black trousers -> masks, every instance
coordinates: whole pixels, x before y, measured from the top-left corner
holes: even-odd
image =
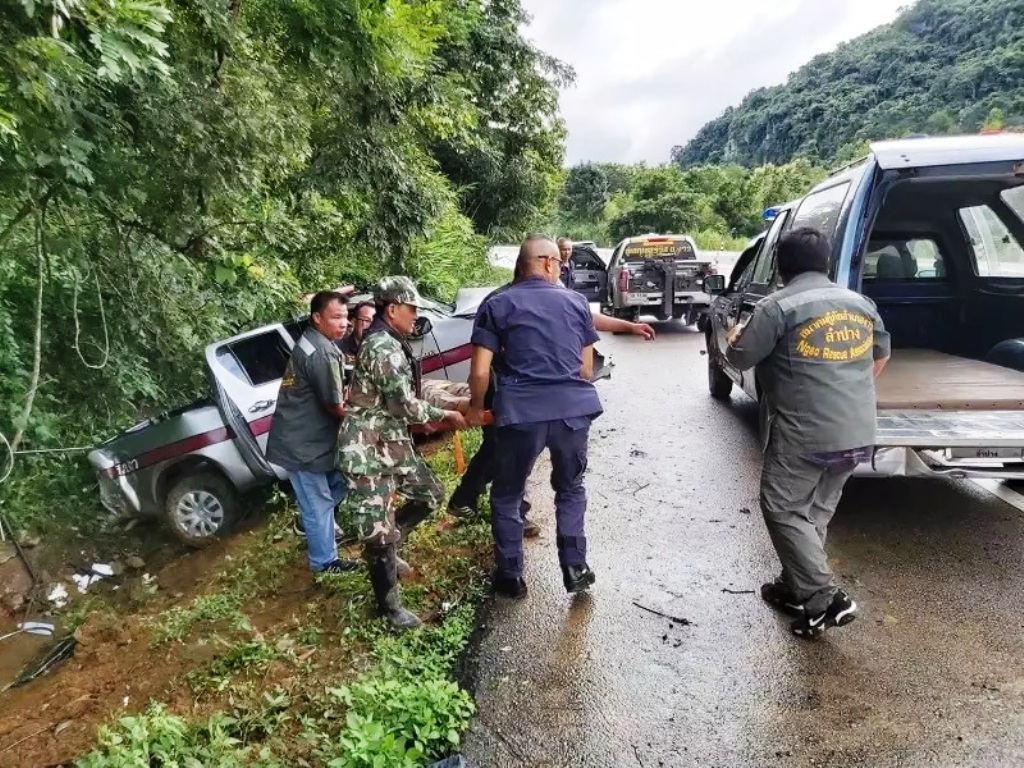
[[[497,470],[497,428],[493,426],[482,427],[483,440],[478,450],[469,463],[459,485],[453,493],[451,499],[451,506],[466,506],[476,509],[480,498],[494,478]]]

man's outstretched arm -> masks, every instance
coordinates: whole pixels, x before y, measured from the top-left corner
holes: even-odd
[[[595,312],[593,314],[595,327],[598,331],[626,333],[640,336],[648,340],[653,340],[656,336],[654,329],[650,325],[643,323],[636,323]]]

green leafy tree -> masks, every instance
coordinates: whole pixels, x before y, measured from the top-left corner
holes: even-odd
[[[608,182],[601,168],[591,164],[580,164],[570,169],[560,196],[560,208],[567,216],[584,221],[594,221],[603,213],[609,197]]]
[[[158,0],[0,0],[0,399],[0,432],[35,447],[89,444],[142,417],[205,393],[200,351],[212,340],[299,311],[302,294],[349,280],[364,284],[387,272],[406,272],[448,296],[463,277],[491,281],[481,235],[524,226],[553,207],[561,177],[564,128],[558,115],[557,88],[572,72],[527,42],[519,32],[524,16],[519,0]],[[0,493],[42,517],[57,494],[95,518],[95,494],[83,494],[82,463],[40,478],[23,463]]]

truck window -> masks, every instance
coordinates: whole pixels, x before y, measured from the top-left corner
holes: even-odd
[[[999,194],[1004,203],[1013,211],[1017,218],[1024,222],[1024,186],[1021,186],[1004,190]]]
[[[253,386],[259,386],[281,378],[287,365],[291,353],[280,334],[276,330],[246,338],[221,347],[217,351],[217,357],[225,368],[238,378],[249,383]]]
[[[977,275],[991,277],[1017,277],[1024,278],[1024,248],[989,205],[978,205],[959,209],[958,214],[970,244],[973,267]]]
[[[665,237],[656,237],[638,238],[626,244],[621,257],[623,261],[644,261],[650,259],[676,258],[686,260],[694,260],[697,256],[693,243],[689,239],[678,237],[667,236]]]
[[[947,275],[946,261],[938,244],[934,239],[927,237],[902,238],[896,237],[873,237],[869,243],[864,263],[863,279],[867,281],[880,280],[896,280],[945,279]]]
[[[838,223],[842,205],[850,189],[850,182],[846,182],[808,195],[802,202],[793,219],[793,228],[810,227],[820,230],[831,240],[835,237],[836,227]]]
[[[780,212],[774,221],[763,243],[754,268],[751,283],[759,285],[766,285],[771,281],[775,268],[775,262],[776,246],[782,231],[785,227],[789,216],[789,210]]]

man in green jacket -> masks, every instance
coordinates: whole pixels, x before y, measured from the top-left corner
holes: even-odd
[[[397,579],[397,545],[443,501],[445,488],[416,450],[409,429],[410,425],[444,421],[449,428],[465,428],[465,418],[456,410],[443,410],[422,399],[420,368],[407,339],[413,330],[422,301],[414,284],[408,277],[384,277],[374,289],[375,317],[360,346],[339,438],[338,466],[347,479],[357,534],[363,544],[363,551],[379,611],[398,630],[419,627],[420,619],[402,606]],[[395,510],[394,497],[401,494],[405,502]]]

